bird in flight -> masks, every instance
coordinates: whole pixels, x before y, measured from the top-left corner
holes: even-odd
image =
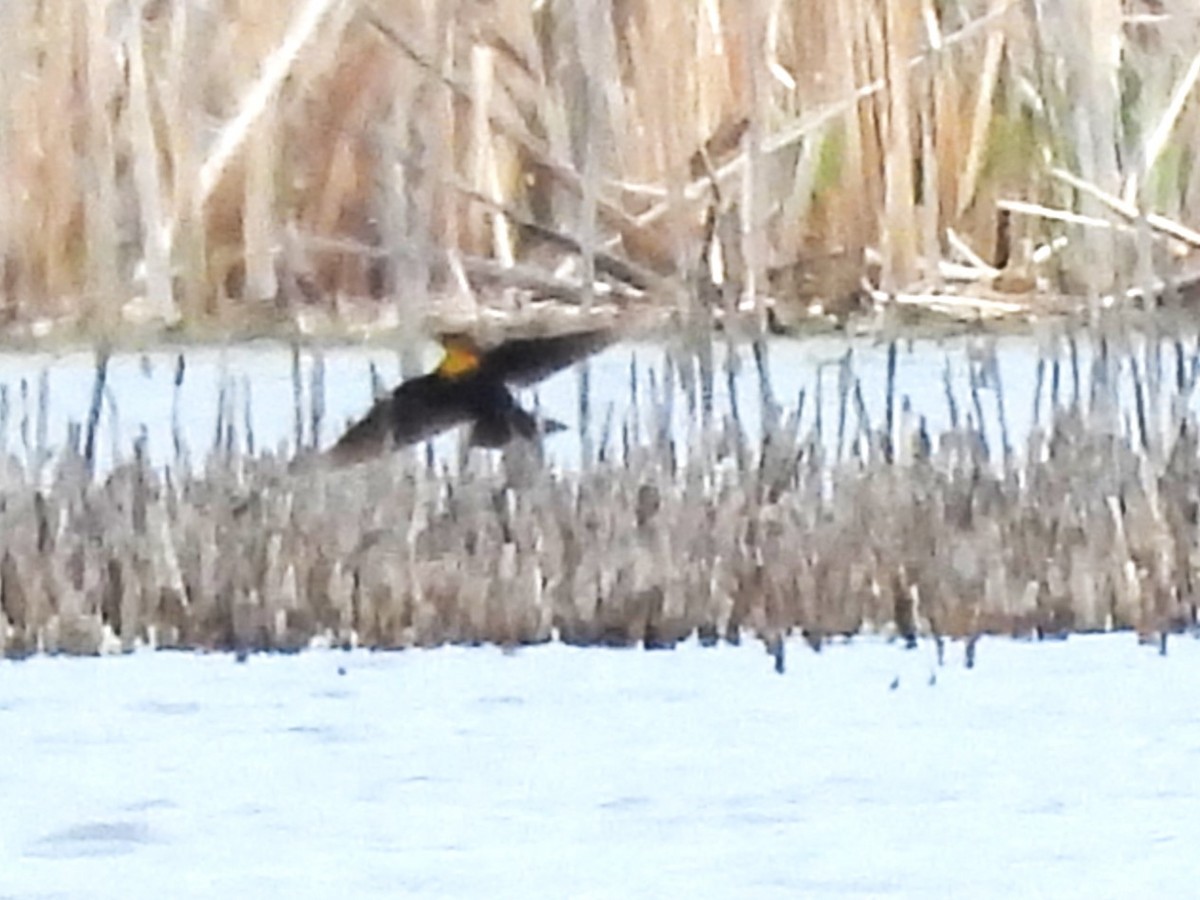
[[[594,329],[555,336],[512,339],[484,351],[469,334],[457,332],[441,336],[444,353],[439,365],[429,374],[403,381],[392,393],[378,400],[365,416],[350,426],[325,456],[336,465],[350,465],[379,456],[390,449],[419,442],[460,424],[471,423],[471,445],[498,449],[514,438],[535,439],[540,431],[561,430],[564,426],[553,421],[541,422],[517,402],[508,385],[530,385],[609,345],[615,336],[611,329]]]

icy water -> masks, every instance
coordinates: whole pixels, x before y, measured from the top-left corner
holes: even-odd
[[[388,388],[400,379],[398,354],[387,349],[339,348],[301,353],[296,379],[291,348],[276,342],[217,347],[195,347],[117,356],[111,361],[96,444],[101,469],[130,454],[134,441],[144,435],[151,458],[159,464],[174,462],[176,437],[187,447],[192,463],[199,465],[215,443],[222,394],[234,447],[292,453],[297,443],[296,385],[300,384],[300,442],[311,444],[314,383],[325,409],[316,444],[327,446],[348,420],[359,415],[372,403],[371,364]],[[898,343],[893,396],[897,424],[906,401],[912,405],[911,422],[923,416],[932,435],[950,426],[954,409],[961,421],[982,421],[989,441],[999,451],[1006,431],[1011,445],[1019,447],[1034,422],[1036,397],[1044,418],[1052,401],[1053,370],[1044,345],[1025,336],[984,343],[970,339]],[[804,394],[803,428],[813,428],[820,414],[824,439],[831,450],[848,447],[860,425],[883,428],[888,394],[888,347],[866,339],[774,339],[769,346],[770,380],[775,399],[785,414],[796,411]],[[0,354],[0,449],[29,461],[41,445],[51,457],[67,440],[68,423],[86,421],[95,381],[93,358],[88,352],[65,354]],[[613,444],[619,444],[623,427],[634,442],[662,426],[683,443],[699,418],[688,406],[688,387],[668,371],[662,346],[627,343],[597,355],[586,368],[593,453],[607,423]],[[579,465],[582,367],[551,377],[524,399],[571,428],[547,442],[551,459],[570,468]],[[1091,370],[1095,347],[1083,338],[1074,366],[1065,343],[1057,345],[1059,403],[1067,403],[1076,389],[1085,397],[1100,382],[1122,401],[1128,430],[1135,357],[1116,358],[1101,379]],[[743,428],[752,436],[759,427],[761,408],[759,381],[749,346],[736,350],[741,368],[733,395]],[[1179,372],[1194,376],[1194,340],[1178,361],[1167,344],[1160,360],[1139,359],[1142,381],[1152,388],[1154,375],[1172,385]],[[732,415],[723,345],[718,347],[713,406],[718,419]],[[453,449],[458,438],[452,434],[436,442],[440,454]],[[181,352],[186,363],[180,388],[175,389],[176,366]],[[994,366],[980,348],[995,346]],[[1165,421],[1153,420],[1151,426],[1170,431]],[[857,384],[848,397],[839,384]],[[429,348],[426,363],[436,360],[435,348]],[[1037,363],[1048,362],[1039,382]]]
[[[1200,642],[1180,637],[1164,658],[1126,634],[1036,644],[984,639],[969,670],[956,644],[940,667],[930,644],[909,652],[875,639],[830,646],[819,655],[791,643],[782,677],[758,644],[652,653],[544,646],[509,654],[488,647],[385,653],[314,651],[290,657],[145,653],[102,659],[37,658],[0,665],[0,898],[295,897],[692,897],[696,898],[1187,897],[1196,894],[1200,833],[1200,718],[1193,698],[1200,673]]]

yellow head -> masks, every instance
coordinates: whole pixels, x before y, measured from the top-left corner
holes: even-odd
[[[457,378],[477,371],[480,365],[482,354],[477,344],[469,335],[458,333],[443,335],[442,340],[444,354],[436,370],[436,374],[448,378]]]

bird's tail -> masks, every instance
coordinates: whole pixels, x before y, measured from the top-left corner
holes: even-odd
[[[518,436],[533,441],[541,435],[554,433],[566,430],[568,426],[552,418],[540,418],[514,403],[501,414],[478,419],[471,428],[470,445],[494,449],[501,448],[513,438]]]

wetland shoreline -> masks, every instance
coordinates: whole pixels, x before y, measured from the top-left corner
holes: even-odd
[[[971,390],[952,405],[948,427],[931,427],[892,387],[882,416],[866,409],[854,370],[839,370],[836,416],[821,412],[820,389],[793,402],[759,370],[756,402],[713,407],[714,382],[754,379],[754,370],[695,373],[667,364],[642,392],[643,409],[620,417],[581,410],[580,465],[549,464],[533,449],[449,455],[418,447],[348,471],[288,474],[286,452],[262,452],[236,433],[250,423],[222,395],[218,431],[207,455],[180,448],[165,467],[150,460],[144,441],[97,475],[80,424],[57,453],[6,454],[0,472],[0,645],[5,655],[111,652],[142,646],[236,650],[297,650],[315,643],[383,648],[484,643],[514,645],[558,640],[575,644],[669,646],[694,635],[707,642],[759,637],[771,647],[798,631],[815,647],[834,635],[880,632],[911,640],[921,636],[972,638],[983,633],[1047,636],[1127,628],[1156,641],[1196,626],[1195,581],[1200,559],[1200,467],[1192,396],[1198,356],[1190,341],[1126,352],[1091,344],[1087,357],[1039,358],[1032,426],[1025,432],[1006,424],[1026,409],[1008,407],[986,355],[971,363]],[[988,422],[980,394],[994,393],[1000,423]],[[297,408],[296,447],[320,433],[315,419],[306,437]],[[308,400],[324,409],[313,381]]]

